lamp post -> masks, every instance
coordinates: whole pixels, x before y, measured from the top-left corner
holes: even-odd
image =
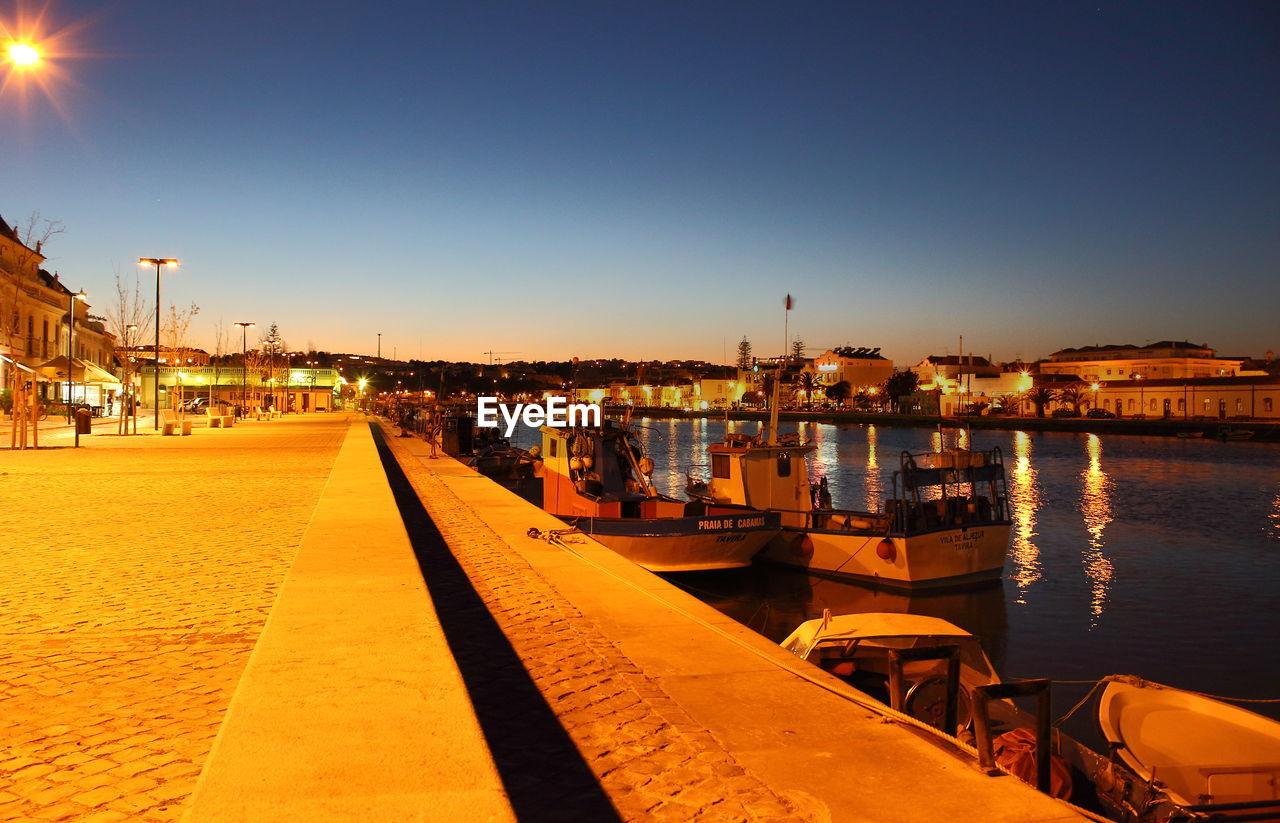
[[[73,344],[74,330],[74,318],[75,300],[87,300],[84,290],[74,293],[69,293],[68,334],[67,365],[68,373],[66,405],[67,403],[67,420],[68,424],[72,423],[73,364],[74,352]]]
[[[160,385],[159,365],[160,337],[160,291],[161,267],[176,268],[180,262],[176,259],[170,258],[139,258],[139,265],[154,265],[156,269],[155,328],[154,371],[153,401],[154,405],[154,429],[158,431],[160,427],[159,391]]]
[[[257,325],[252,322],[236,322],[232,325],[242,328],[242,401],[241,406],[242,410],[247,409],[247,328]]]

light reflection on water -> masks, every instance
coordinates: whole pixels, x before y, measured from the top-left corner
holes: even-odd
[[[920,595],[893,594],[763,565],[735,572],[682,575],[675,582],[778,641],[798,624],[823,612],[908,611],[942,617],[978,634],[1004,676],[1083,680],[1115,673],[1130,673],[1199,691],[1248,697],[1280,697],[1280,655],[1259,654],[1258,639],[1280,637],[1280,484],[1280,447],[1266,444],[1072,434],[981,431],[973,435],[975,450],[999,446],[1005,454],[1013,527],[1005,584],[973,592]],[[902,450],[918,452],[950,447],[966,432],[810,423],[802,434],[818,448],[810,457],[812,479],[826,474],[836,507],[878,508],[890,493]],[[656,465],[654,479],[658,489],[683,498],[686,466],[708,463],[704,447],[722,439],[725,420],[645,421],[657,431],[638,431]],[[730,430],[755,434],[758,423],[730,422]],[[1254,705],[1249,708],[1280,717],[1280,705]],[[1054,703],[1082,697],[1065,686]]]
[[[1006,474],[1012,513],[1013,527],[1009,554],[1010,576],[1017,589],[1017,603],[1025,605],[1027,592],[1041,577],[1038,549],[1034,542],[1037,512],[1041,504],[1037,475],[1031,460],[1031,437],[1027,432],[1014,432],[1013,453],[1014,459],[1011,465],[1006,464]]]
[[[1086,437],[1086,450],[1088,457],[1088,465],[1081,474],[1083,482],[1080,503],[1080,508],[1088,535],[1088,548],[1083,557],[1085,572],[1092,584],[1091,627],[1095,626],[1104,609],[1108,590],[1113,576],[1113,565],[1102,551],[1105,544],[1103,537],[1104,531],[1113,518],[1110,503],[1110,493],[1111,481],[1101,467],[1102,447],[1100,437],[1089,433]]]

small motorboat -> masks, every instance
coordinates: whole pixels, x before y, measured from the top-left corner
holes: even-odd
[[[1140,820],[1280,820],[1280,722],[1207,696],[1146,681],[1134,676],[1114,675],[1106,679],[1097,710],[1098,724],[1113,754],[1139,781],[1125,793],[1128,797],[1127,810],[1137,812]]]
[[[1252,430],[1236,429],[1224,429],[1219,432],[1218,438],[1223,441],[1243,441],[1252,439],[1256,433]]]
[[[974,687],[994,684],[1000,681],[975,635],[943,619],[918,614],[872,613],[832,615],[828,610],[823,617],[805,621],[780,643],[784,649],[830,673],[886,705],[900,704],[903,712],[952,735],[968,726],[971,718],[971,693]],[[901,694],[896,698],[891,693],[890,652],[940,646],[958,646],[960,685],[955,729],[944,729],[945,667],[936,660],[903,663]]]
[[[1176,436],[1181,439],[1199,439],[1204,437],[1204,431],[1181,431],[1176,433]]]

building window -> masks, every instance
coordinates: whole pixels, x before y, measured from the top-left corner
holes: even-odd
[[[1210,406],[1211,402],[1209,398],[1205,398],[1203,401],[1203,408],[1206,415],[1210,410]]]
[[[1177,410],[1181,412],[1185,411],[1186,403],[1186,398],[1179,398],[1177,402]]]
[[[1157,402],[1156,398],[1151,398],[1148,404],[1148,409],[1154,412],[1157,407]]]
[[[1237,398],[1235,402],[1235,408],[1238,413],[1243,412],[1244,406],[1242,398]]]
[[[712,454],[712,478],[727,479],[730,477],[730,457],[726,454]]]
[[[1273,398],[1269,397],[1265,397],[1263,400],[1263,408],[1264,412],[1271,413],[1273,410]]]
[[[1130,398],[1127,405],[1129,411],[1133,411],[1135,408],[1135,399]]]

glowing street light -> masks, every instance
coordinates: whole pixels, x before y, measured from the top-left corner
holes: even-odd
[[[160,362],[159,354],[160,350],[160,276],[162,267],[176,268],[180,262],[176,259],[168,258],[139,258],[139,265],[149,266],[154,265],[156,269],[155,328],[154,373],[154,429],[159,432],[160,426],[160,419],[159,396],[160,376],[159,374]]]

